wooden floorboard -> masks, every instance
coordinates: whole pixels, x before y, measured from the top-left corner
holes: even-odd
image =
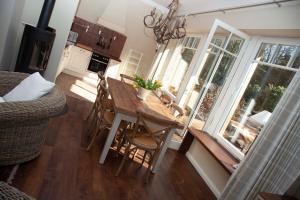
[[[47,138],[42,153],[37,159],[20,165],[19,169],[13,182],[13,185],[22,191],[40,200],[77,200],[82,199],[86,200],[109,199],[142,199],[149,200],[155,199],[159,200],[168,199],[176,200],[183,199],[192,200],[201,199],[205,200],[216,199],[213,194],[203,180],[197,173],[185,156],[173,150],[168,150],[158,173],[153,176],[148,184],[144,183],[146,168],[141,166],[135,161],[127,161],[119,177],[113,176],[123,156],[117,154],[112,148],[104,165],[100,165],[98,161],[107,133],[104,133],[98,137],[94,145],[88,153],[85,149],[88,139],[86,132],[86,122],[85,120],[92,105],[90,102],[67,96],[69,111],[64,115],[50,120],[47,130]]]

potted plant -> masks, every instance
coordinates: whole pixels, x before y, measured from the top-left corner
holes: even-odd
[[[152,81],[154,80],[146,80],[141,77],[137,75],[135,75],[135,82],[136,86],[138,89],[138,96],[139,98],[144,99],[153,91],[161,87],[162,85],[159,80]]]

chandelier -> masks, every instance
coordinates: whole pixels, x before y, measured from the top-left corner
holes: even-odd
[[[153,9],[150,14],[145,16],[144,19],[144,25],[148,28],[154,29],[153,30],[153,34],[154,32],[156,42],[159,44],[164,44],[171,39],[179,39],[185,37],[186,33],[186,31],[185,27],[186,21],[185,17],[181,16],[181,17],[176,16],[177,10],[179,5],[179,1],[177,0],[173,0],[169,5],[168,7],[169,11],[167,15],[159,14],[156,10],[156,8]]]

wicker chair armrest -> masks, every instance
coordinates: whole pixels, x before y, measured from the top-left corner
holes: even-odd
[[[66,104],[66,98],[64,94],[56,87],[51,91],[51,92],[37,100],[32,101],[16,102],[10,102],[0,103],[0,127],[7,127],[16,126],[18,123],[33,122],[36,120],[40,120],[47,119],[51,117],[57,116],[63,112]]]
[[[27,77],[28,77],[29,74],[22,73],[16,72],[12,72],[0,71],[0,96],[3,96],[10,91],[24,79]]]

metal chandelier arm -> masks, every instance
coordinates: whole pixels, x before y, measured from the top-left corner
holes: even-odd
[[[145,16],[144,19],[144,23],[145,27],[153,29],[153,34],[154,32],[156,42],[160,44],[165,44],[167,40],[174,39],[179,39],[185,37],[186,33],[185,26],[186,22],[185,18],[176,16],[177,10],[179,5],[179,1],[177,0],[173,0],[169,5],[168,7],[169,11],[164,18],[163,14],[157,14],[155,7],[150,13],[150,14]]]

